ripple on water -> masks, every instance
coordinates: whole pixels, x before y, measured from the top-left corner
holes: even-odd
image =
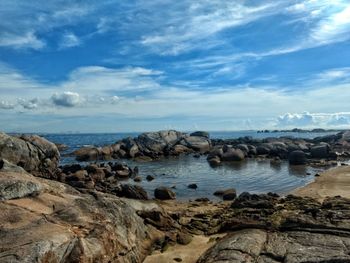
[[[235,188],[238,193],[246,191],[253,193],[258,193],[275,192],[280,194],[284,194],[292,190],[305,185],[314,179],[314,174],[321,171],[310,167],[302,166],[291,166],[286,162],[276,163],[272,163],[268,160],[247,160],[237,163],[227,163],[215,168],[210,167],[204,156],[198,159],[191,156],[184,156],[177,158],[171,158],[145,163],[136,163],[132,161],[125,161],[132,166],[139,166],[140,176],[144,179],[139,183],[135,183],[130,179],[125,182],[139,184],[153,196],[153,191],[156,187],[161,186],[173,187],[178,199],[186,200],[201,197],[205,197],[216,200],[213,194],[217,189]],[[187,186],[193,183],[198,184],[197,190],[187,188]],[[150,182],[146,180],[146,175],[153,175],[156,179]]]

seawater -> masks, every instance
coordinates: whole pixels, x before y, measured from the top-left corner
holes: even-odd
[[[258,193],[275,192],[283,195],[294,189],[305,185],[314,180],[314,174],[320,172],[320,170],[304,166],[291,166],[286,162],[276,163],[269,160],[251,160],[249,159],[239,163],[228,163],[215,168],[211,167],[207,162],[205,156],[198,158],[189,155],[176,158],[173,157],[145,163],[141,163],[128,160],[121,160],[132,167],[138,166],[140,175],[143,179],[142,182],[136,183],[131,179],[123,181],[124,183],[137,184],[143,187],[149,194],[152,198],[154,189],[159,186],[173,187],[177,195],[177,199],[186,200],[202,197],[206,197],[210,199],[217,199],[212,195],[216,190],[230,188],[235,188],[238,193],[246,191],[253,193]],[[71,152],[81,147],[89,145],[100,146],[112,144],[121,139],[127,137],[135,137],[140,133],[118,133],[114,134],[44,134],[42,135],[52,142],[65,144],[69,147],[66,153]],[[264,138],[271,137],[290,136],[302,138],[312,138],[329,134],[327,133],[295,133],[291,132],[275,133],[258,133],[254,131],[248,131],[244,132],[210,132],[211,138],[229,139],[247,136],[251,136],[255,138]],[[67,164],[77,162],[71,157],[63,157],[61,159],[61,164]],[[187,186],[195,182],[198,186],[197,190],[188,189]],[[153,175],[156,179],[149,182],[145,179],[147,175]]]

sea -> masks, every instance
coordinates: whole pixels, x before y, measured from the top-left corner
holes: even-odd
[[[131,178],[121,182],[122,183],[134,184],[142,186],[148,193],[151,198],[155,188],[161,186],[171,187],[176,193],[178,200],[191,200],[205,197],[215,201],[219,199],[212,194],[217,190],[235,188],[238,194],[243,192],[258,193],[263,193],[272,192],[284,195],[295,189],[306,185],[314,180],[316,174],[323,170],[305,166],[291,166],[285,161],[278,163],[268,160],[250,159],[237,163],[227,163],[214,168],[207,163],[205,155],[195,159],[191,154],[186,156],[166,158],[150,162],[137,162],[130,160],[114,160],[117,162],[123,162],[132,167],[138,166],[139,170],[139,175],[144,179],[140,182],[134,182]],[[61,164],[62,165],[78,162],[68,153],[85,146],[101,146],[113,144],[119,140],[128,137],[137,137],[140,133],[132,133],[60,134],[40,134],[44,137],[53,142],[67,145],[68,149],[62,153]],[[214,139],[230,139],[248,136],[255,138],[282,137],[312,138],[337,133],[335,132],[281,132],[265,133],[254,131],[242,131],[222,132],[210,132],[210,137]],[[189,184],[197,184],[198,188],[196,190],[187,188]],[[147,175],[151,175],[156,178],[150,182],[146,180]]]

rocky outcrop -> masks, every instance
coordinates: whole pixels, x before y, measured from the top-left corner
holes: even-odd
[[[150,209],[157,209],[155,204],[139,204],[134,201],[123,200],[115,196],[94,191],[84,194],[65,184],[40,178],[36,178],[24,171],[15,170],[11,172],[7,168],[6,172],[0,170],[0,193],[1,197],[0,208],[0,261],[6,263],[59,262],[141,262],[148,253],[155,241],[163,238],[161,233],[151,226],[145,225],[142,218],[138,216],[134,207],[143,211]]]
[[[90,164],[83,166],[79,164],[73,164],[60,167],[60,172],[57,179],[61,182],[66,183],[80,191],[94,190],[115,195],[120,197],[124,197],[143,200],[148,200],[148,193],[140,186],[134,185],[122,184],[123,180],[131,178],[137,179],[138,167],[131,168],[125,164],[114,162],[107,162],[109,163]]]
[[[60,155],[56,145],[52,143],[41,137],[34,135],[23,135],[19,137],[11,136],[4,133],[0,133],[0,158],[5,159],[14,164],[21,167],[28,172],[32,173],[33,175],[43,177],[50,178],[55,177],[56,171],[58,166]]]
[[[138,137],[134,138],[129,137],[117,142],[113,145],[101,147],[89,147],[78,149],[73,153],[78,161],[105,160],[120,158],[128,158],[145,161],[160,158],[164,156],[175,156],[186,153],[198,152],[205,153],[209,151],[211,147],[211,141],[208,134],[204,132],[196,132],[189,135],[184,133],[173,130],[165,130],[167,131],[149,132],[140,134]]]

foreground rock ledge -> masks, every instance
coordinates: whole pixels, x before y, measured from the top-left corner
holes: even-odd
[[[160,235],[153,227],[145,225],[133,207],[137,201],[133,201],[132,205],[127,201],[111,195],[95,192],[88,194],[82,194],[71,187],[61,183],[40,178],[36,178],[22,170],[17,170],[12,172],[0,170],[0,184],[8,186],[0,189],[0,199],[5,200],[0,202],[0,262],[4,263],[61,262],[141,262],[148,253],[151,246]],[[147,202],[141,205],[147,210]],[[154,209],[154,204],[150,207]]]

